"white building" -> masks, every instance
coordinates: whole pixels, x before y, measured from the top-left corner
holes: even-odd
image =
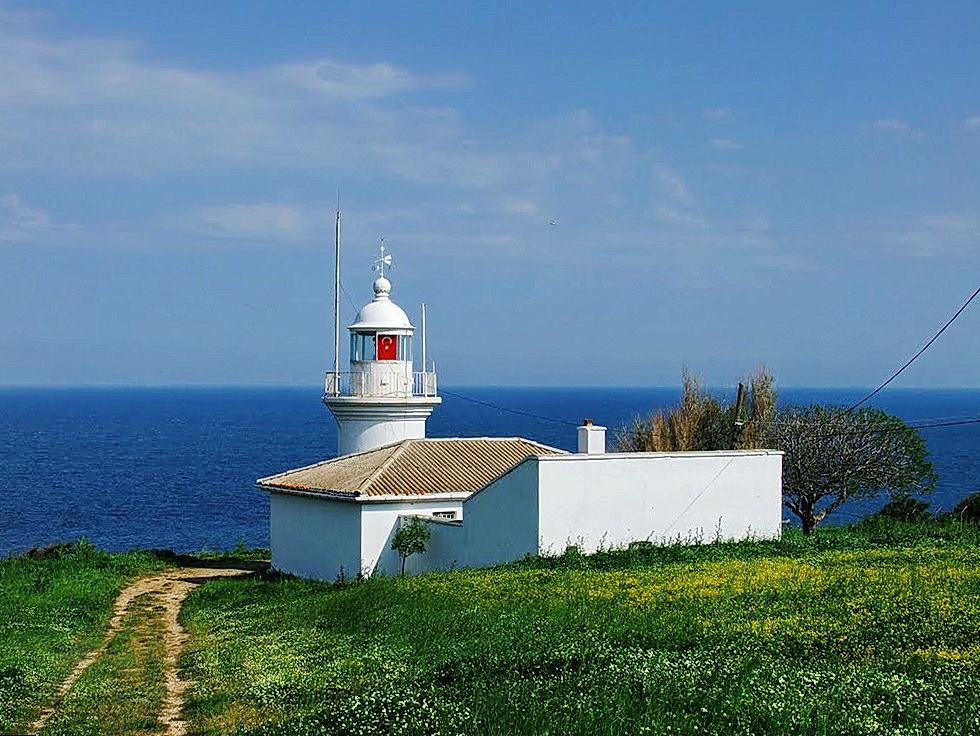
[[[382,251],[381,276],[374,283],[375,298],[362,308],[351,327],[350,373],[328,373],[323,400],[338,422],[338,458],[260,479],[257,486],[271,494],[270,519],[273,566],[282,571],[325,580],[399,571],[400,561],[390,544],[400,522],[417,515],[430,524],[431,536],[426,553],[410,557],[407,569],[413,572],[499,564],[531,554],[559,554],[572,544],[587,552],[626,545],[635,541],[704,540],[778,536],[781,530],[781,453],[773,451],[666,453],[606,453],[605,429],[587,422],[578,428],[578,453],[569,453],[523,438],[425,438],[425,421],[439,401],[435,371],[414,371],[413,350],[414,328],[406,314],[390,300],[391,284],[382,271],[389,259]]]

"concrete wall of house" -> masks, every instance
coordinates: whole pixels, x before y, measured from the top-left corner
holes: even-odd
[[[430,517],[421,517],[429,528],[430,536],[425,553],[409,557],[406,564],[406,574],[419,574],[425,572],[450,570],[467,567],[463,558],[466,548],[464,536],[466,530],[463,524]],[[406,522],[409,517],[402,517],[402,523]]]
[[[414,514],[423,515],[430,515],[435,512],[455,511],[459,519],[463,512],[463,500],[436,499],[415,501],[378,503],[374,502],[360,503],[361,539],[360,545],[361,571],[365,576],[378,572],[391,575],[399,574],[401,561],[398,553],[391,549],[391,543],[401,516]],[[411,558],[409,562],[415,567],[419,561]]]
[[[540,536],[541,553],[561,553],[568,545],[577,545],[587,552],[610,547],[621,547],[638,540],[662,541],[671,539],[711,541],[717,537],[728,539],[748,537],[773,538],[781,533],[781,453],[766,451],[743,452],[583,454],[544,457],[538,460]]]
[[[343,567],[345,575],[381,573],[395,575],[400,571],[400,557],[390,546],[401,517],[454,510],[463,524],[429,523],[431,534],[427,552],[410,557],[405,571],[412,573],[499,564],[537,553],[561,553],[569,545],[577,545],[588,553],[603,547],[623,547],[634,541],[699,540],[778,537],[781,531],[781,453],[766,451],[738,452],[591,454],[555,455],[529,459],[466,500],[445,499],[387,502],[349,502],[272,493],[271,523],[273,563],[278,570],[333,581]]]
[[[539,529],[538,478],[538,460],[529,458],[465,501],[463,505],[464,515],[462,540],[465,547],[457,556],[464,560],[467,567],[483,567],[517,559],[538,552]]]
[[[333,581],[343,574],[348,577],[356,577],[361,565],[361,518],[359,504],[350,501],[316,498],[272,492],[270,500],[270,535],[273,567],[278,570],[305,577]]]

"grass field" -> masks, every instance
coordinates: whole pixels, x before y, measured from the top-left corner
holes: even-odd
[[[130,613],[125,617],[122,630],[110,643],[104,655],[88,669],[69,691],[42,733],[46,736],[108,736],[128,734],[151,734],[160,732],[157,717],[164,698],[162,625],[159,618],[153,615],[154,603],[145,596],[137,599]]]
[[[935,522],[912,524],[880,521],[847,528],[823,529],[809,539],[789,530],[782,541],[639,549],[531,560],[508,567],[403,578],[375,578],[359,584],[335,586],[272,576],[211,583],[192,593],[182,615],[193,637],[183,660],[186,675],[195,681],[186,712],[194,733],[291,734],[975,734],[980,732],[980,535],[977,526]]]
[[[790,530],[777,542],[656,547],[532,559],[501,568],[330,585],[269,575],[207,583],[189,596],[181,616],[192,637],[183,659],[184,677],[195,681],[185,711],[191,733],[286,734],[980,734],[980,526],[942,522],[913,524],[879,521],[850,527],[822,529],[810,539]],[[150,553],[107,554],[83,543],[69,551],[39,559],[0,559],[0,733],[23,731],[76,661],[102,641],[114,597],[125,581],[168,564]],[[161,657],[152,609],[136,600],[119,635],[60,703],[44,734],[156,733],[161,694]]]
[[[69,548],[53,552],[42,559],[0,558],[0,733],[21,732],[50,701],[59,683],[86,652],[100,644],[112,613],[113,600],[126,580],[163,567],[165,563],[148,552],[108,554],[82,542]]]

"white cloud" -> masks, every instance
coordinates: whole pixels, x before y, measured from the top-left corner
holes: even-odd
[[[465,82],[460,74],[420,75],[391,63],[350,64],[331,59],[314,59],[241,71],[220,71],[189,68],[144,59],[137,44],[113,39],[50,38],[35,22],[0,27],[0,102],[5,112],[0,120],[0,171],[51,169],[61,172],[134,175],[261,166],[306,169],[331,167],[376,169],[415,181],[443,177],[478,184],[496,176],[494,157],[466,147],[455,112],[447,107],[412,105],[406,98],[421,90],[449,90]]]
[[[323,97],[333,99],[375,99],[412,91],[427,87],[453,87],[465,83],[465,76],[457,74],[435,75],[425,77],[413,74],[404,69],[389,63],[377,63],[362,65],[346,64],[327,59],[318,59],[302,63],[279,65],[260,70],[254,76],[273,85],[287,84]]]
[[[727,138],[712,138],[709,142],[713,147],[724,150],[741,150],[744,146],[737,142]]]
[[[771,246],[723,224],[728,218],[708,201],[696,200],[686,172],[663,163],[662,142],[640,150],[631,137],[610,130],[589,110],[573,110],[492,130],[474,128],[452,105],[466,77],[458,73],[420,74],[390,61],[354,65],[337,59],[317,58],[242,70],[215,70],[149,59],[137,43],[119,39],[54,37],[35,18],[0,26],[0,173],[11,177],[55,173],[108,182],[109,190],[133,176],[176,195],[182,178],[233,174],[261,192],[263,176],[308,175],[352,182],[354,191],[366,192],[344,223],[350,242],[371,243],[382,235],[414,254],[467,259],[476,255],[530,260],[545,247],[593,253],[599,247],[612,258],[628,258],[654,247],[674,273],[701,269],[699,258],[743,264],[744,251],[763,253]],[[245,196],[216,189],[202,202],[199,185],[169,212],[141,215],[110,211],[88,232],[58,232],[97,247],[197,247],[222,240],[231,244],[309,247],[330,239],[334,204],[323,193]],[[5,237],[30,238],[27,215],[20,214],[16,230],[4,225]],[[731,117],[730,109],[705,112],[712,121]],[[49,220],[35,224],[33,234],[56,229]]]
[[[0,196],[0,242],[18,242],[27,240],[41,232],[50,230],[53,226],[49,215],[46,211],[28,204],[17,194],[8,193]]]
[[[718,107],[716,108],[708,108],[703,111],[703,116],[705,120],[729,120],[733,115],[733,110],[730,108]]]
[[[673,225],[692,226],[702,228],[708,227],[708,223],[701,217],[694,214],[689,211],[662,204],[655,206],[654,211],[655,217],[661,222]]]
[[[540,218],[542,214],[539,204],[534,200],[530,198],[514,197],[505,197],[501,204],[502,209],[506,212],[513,214],[534,218]]]
[[[654,166],[655,183],[661,195],[674,202],[689,206],[693,201],[693,195],[685,179],[676,171],[667,166],[658,164]]]
[[[980,130],[980,115],[976,115],[968,118],[963,122],[964,129],[971,131],[975,131]]]
[[[296,242],[308,239],[316,225],[315,221],[327,219],[295,205],[272,203],[249,203],[245,204],[231,204],[203,208],[188,214],[183,223],[184,228],[206,237],[261,243]]]
[[[916,139],[920,139],[925,137],[925,133],[913,127],[903,120],[896,118],[888,118],[886,119],[877,119],[872,125],[873,129],[885,133],[905,138]]]
[[[605,134],[589,111],[580,110],[528,123],[525,129],[473,132],[450,104],[431,101],[442,97],[448,99],[467,79],[460,73],[420,74],[390,62],[355,64],[320,58],[239,71],[201,69],[146,59],[135,42],[96,38],[53,38],[34,21],[0,29],[0,150],[0,174],[46,171],[82,176],[127,177],[267,171],[328,172],[336,178],[501,190],[540,188],[559,173],[570,181],[600,186],[632,166],[633,145],[630,137]],[[427,104],[417,102],[425,90]]]
[[[938,213],[925,215],[920,218],[921,225],[926,229],[946,234],[967,236],[980,238],[980,212],[973,210],[964,210],[966,211]]]
[[[921,257],[967,258],[972,259],[980,258],[980,209],[965,209],[957,211],[934,212],[902,219],[896,219],[875,223],[869,226],[872,235],[898,249],[907,255]]]
[[[695,198],[687,181],[677,170],[662,164],[656,164],[653,169],[654,185],[653,215],[656,220],[665,225],[688,227],[703,229],[711,227],[708,221],[695,205]]]

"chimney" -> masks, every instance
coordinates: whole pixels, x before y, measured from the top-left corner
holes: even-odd
[[[601,426],[594,425],[591,419],[587,418],[583,420],[583,424],[577,428],[578,438],[578,453],[589,454],[605,454],[605,438],[606,428]]]

